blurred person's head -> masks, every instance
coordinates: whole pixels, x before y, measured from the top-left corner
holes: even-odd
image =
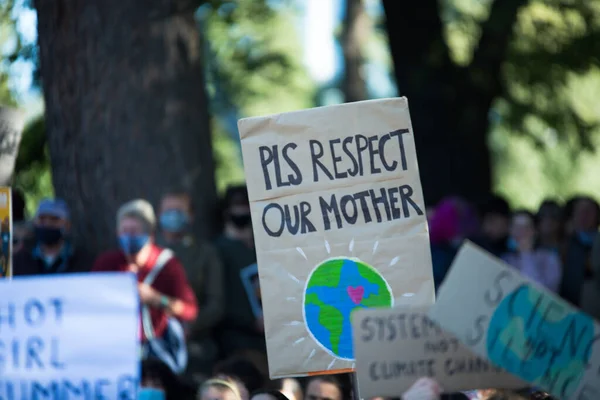
[[[271,381],[268,387],[271,389],[276,390],[282,393],[290,400],[302,400],[304,396],[303,397],[303,392],[302,387],[300,383],[297,379],[291,378],[284,378]]]
[[[519,250],[532,250],[536,241],[537,232],[536,227],[536,220],[534,215],[530,212],[526,210],[519,210],[514,212],[511,222],[510,231],[510,236],[519,246]]]
[[[188,398],[187,393],[194,391],[187,388],[179,379],[168,366],[161,361],[156,359],[143,360],[141,367],[141,388],[152,389],[164,392],[165,396],[165,400],[179,400],[184,398]],[[154,397],[146,397],[149,399],[154,399]]]
[[[539,235],[543,238],[558,239],[562,236],[563,224],[563,209],[556,201],[550,200],[545,200],[540,206],[537,215]]]
[[[235,385],[228,381],[220,379],[209,379],[201,385],[200,390],[199,388],[197,399],[200,400],[240,400],[241,398],[237,388]]]
[[[192,199],[190,194],[183,190],[173,190],[166,193],[162,198],[160,206],[160,214],[159,219],[160,227],[165,236],[174,236],[186,234],[189,230],[194,217],[192,203]]]
[[[334,375],[322,375],[311,378],[308,383],[305,394],[305,400],[341,400],[349,398],[349,392],[346,386],[338,376]]]
[[[288,397],[283,393],[280,391],[272,389],[273,390],[263,390],[253,393],[251,397],[251,400],[292,400],[292,399]]]
[[[481,229],[484,236],[491,241],[499,241],[506,240],[509,233],[511,211],[508,202],[502,197],[493,195],[482,205],[480,213],[481,215]]]
[[[234,356],[215,365],[213,372],[215,376],[226,376],[241,381],[249,393],[252,393],[262,388],[265,382],[265,378],[258,368],[256,367],[254,363],[241,356]]]
[[[248,192],[246,186],[240,185],[238,186],[232,186],[227,189],[222,201],[223,215],[225,223],[225,234],[229,237],[243,241],[248,244],[252,244],[253,238],[252,225]]]
[[[429,222],[431,242],[434,244],[446,243],[459,244],[464,239],[476,233],[478,228],[478,222],[475,213],[470,205],[463,199],[456,197],[443,199],[439,204]]]
[[[247,388],[243,381],[236,377],[230,376],[223,374],[219,374],[213,377],[216,379],[219,379],[230,383],[234,385],[237,389],[240,396],[241,400],[250,400],[250,393]]]
[[[572,221],[574,230],[577,232],[596,232],[600,223],[600,206],[595,200],[589,197],[580,197],[573,205]]]
[[[42,251],[59,248],[61,247],[70,230],[70,214],[69,209],[65,201],[61,199],[43,199],[40,203],[36,212],[33,222],[35,238],[37,244],[41,247]]]
[[[148,201],[141,199],[135,199],[124,204],[117,210],[117,234],[121,249],[128,258],[134,259],[137,257],[143,257],[147,250],[153,242],[156,224],[156,220],[153,208]]]

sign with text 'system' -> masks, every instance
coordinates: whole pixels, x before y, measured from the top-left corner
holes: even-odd
[[[255,237],[270,372],[271,378],[346,371],[354,369],[351,316],[356,309],[392,306],[398,304],[430,305],[434,297],[429,240],[412,127],[406,97],[352,103],[240,120],[239,127]]]
[[[0,280],[0,399],[82,399],[135,400],[139,380],[138,309],[137,284],[134,275],[121,273],[98,273],[37,277],[15,278],[11,280]]]
[[[539,285],[522,276],[514,269],[470,243],[466,243],[459,252],[440,290],[437,302],[430,310],[428,315],[475,352],[511,373],[561,399],[586,400],[600,399],[600,325],[590,317]]]
[[[466,347],[454,336],[444,331],[425,315],[430,307],[407,307],[401,306],[390,309],[360,310],[353,314],[353,321],[356,364],[356,372],[362,397],[371,398],[380,396],[393,397],[408,390],[419,378],[426,376],[431,377],[439,383],[447,393],[476,389],[498,388],[509,389],[522,388],[528,386],[524,382],[494,366],[487,360],[476,355]]]

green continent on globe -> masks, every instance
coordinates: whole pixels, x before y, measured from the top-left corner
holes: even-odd
[[[328,260],[318,265],[312,272],[307,282],[304,298],[304,310],[305,320],[308,330],[319,344],[336,357],[353,360],[351,315],[353,311],[363,308],[392,307],[393,303],[393,297],[389,286],[376,269],[359,260],[347,258],[338,258]]]

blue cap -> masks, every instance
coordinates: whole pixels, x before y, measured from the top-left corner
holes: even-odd
[[[69,209],[65,201],[61,199],[43,199],[39,204],[36,214],[36,218],[43,215],[52,216],[63,219],[70,219],[70,214]]]

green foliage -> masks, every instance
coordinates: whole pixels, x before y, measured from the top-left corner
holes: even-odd
[[[269,2],[262,0],[242,0],[238,1],[213,1],[204,6],[199,16],[206,45],[205,54],[205,66],[207,74],[207,87],[211,102],[211,111],[219,117],[213,123],[213,143],[216,162],[216,179],[219,192],[223,191],[228,185],[244,182],[244,175],[235,123],[237,118],[283,112],[310,107],[314,104],[315,87],[302,66],[302,50],[295,24],[295,11],[288,2]]]
[[[15,46],[11,45],[17,36],[15,33],[15,22],[12,17],[13,1],[11,0],[0,1],[0,87],[0,105],[15,106],[16,102],[9,88],[9,78],[8,69],[10,65],[10,57]]]
[[[46,197],[52,197],[54,193],[52,182],[49,153],[46,142],[46,133],[44,120],[43,116],[38,116],[25,127],[23,134],[15,167],[15,174],[13,186],[17,187],[25,193],[27,210],[32,215],[40,199]]]
[[[242,1],[219,2],[206,8],[202,15],[205,38],[210,48],[210,57],[206,61],[207,66],[209,95],[213,98],[223,95],[227,97],[229,101],[243,116],[282,112],[309,107],[314,93],[314,86],[302,66],[302,49],[295,24],[295,11],[289,4],[280,2],[276,8],[272,3],[262,0],[240,0]],[[216,89],[225,93],[215,93]]]
[[[545,197],[564,199],[574,194],[585,193],[600,196],[600,177],[595,170],[600,160],[600,154],[595,150],[600,143],[600,111],[596,97],[600,87],[600,2],[587,0],[530,0],[520,11],[514,26],[513,36],[503,68],[504,95],[498,99],[491,114],[496,120],[489,140],[494,160],[495,190],[509,197],[515,205],[536,208]],[[447,38],[453,59],[459,65],[469,65],[481,32],[481,24],[488,16],[492,0],[450,0],[445,3],[443,15]]]
[[[213,148],[213,153],[216,165],[215,172],[215,179],[217,187],[217,192],[221,194],[226,190],[228,186],[243,183],[245,180],[243,168],[239,154],[239,148],[227,134],[217,121],[213,118],[212,123],[212,132],[213,138],[212,142]]]
[[[561,135],[543,120],[530,115],[524,123],[531,135],[520,135],[509,132],[510,127],[505,123],[498,124],[492,132],[490,143],[495,159],[495,190],[510,198],[515,205],[535,209],[544,198],[549,197],[563,201],[576,194],[588,194],[600,199],[600,176],[597,172],[600,161],[600,152],[596,150],[581,153],[577,135]],[[571,74],[561,94],[573,106],[573,111],[582,118],[597,123],[600,119],[600,104],[595,100],[600,90],[600,68],[594,68],[584,75]],[[596,149],[600,149],[600,129],[597,128],[588,134],[592,143]]]
[[[48,153],[45,144],[45,130],[42,117],[41,117],[28,124],[24,130],[15,167],[13,186],[23,190],[26,196],[27,210],[32,214],[40,198],[53,194],[50,174]],[[0,48],[2,52],[0,56],[0,104],[16,107],[18,104],[10,89],[10,78],[9,69],[12,62],[27,54],[33,47],[24,46],[16,28],[15,8],[18,2],[13,0],[0,1]]]
[[[511,104],[505,116],[513,131],[530,133],[525,124],[528,115],[535,115],[556,131],[563,138],[575,136],[581,147],[588,150],[592,149],[593,140],[590,134],[597,128],[598,120],[582,117],[579,113],[568,94],[572,80],[597,71],[594,67],[600,66],[600,4],[596,1],[583,0],[563,1],[531,1],[529,6],[521,11],[515,29],[515,39],[512,44],[505,72],[508,89],[506,99]]]

